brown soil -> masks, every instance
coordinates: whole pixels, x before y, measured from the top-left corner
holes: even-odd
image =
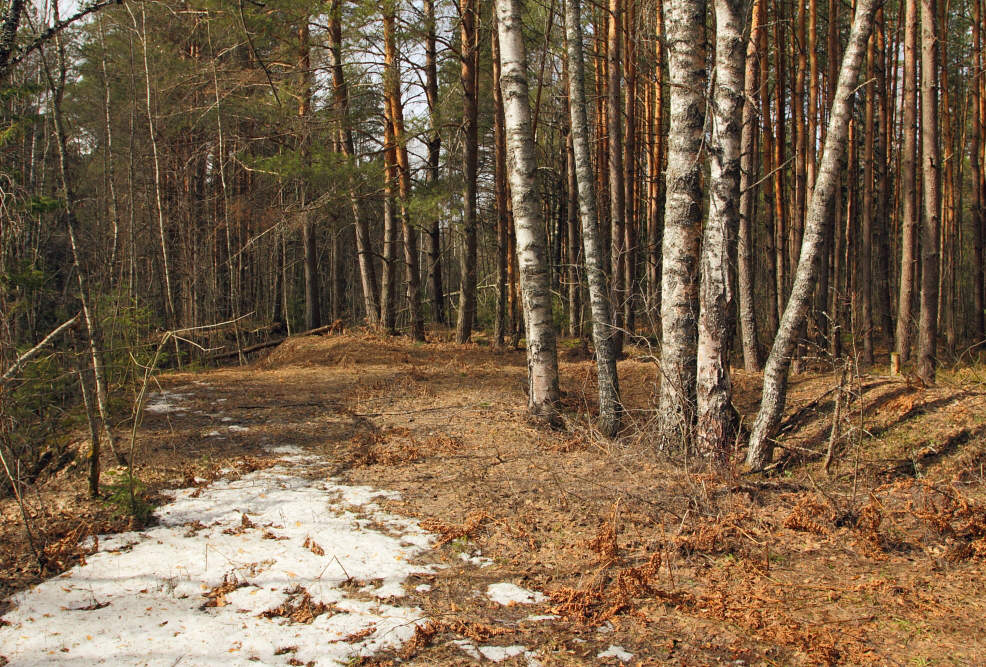
[[[327,459],[330,473],[344,481],[401,491],[403,500],[386,503],[389,510],[417,518],[442,537],[434,550],[450,567],[409,582],[408,595],[432,620],[399,655],[376,656],[378,662],[409,661],[413,664],[472,664],[454,640],[526,646],[546,665],[615,663],[595,657],[613,644],[633,653],[633,664],[820,664],[976,664],[986,655],[984,559],[986,555],[986,391],[973,370],[945,374],[939,388],[926,389],[874,374],[852,379],[833,465],[827,475],[823,463],[833,419],[834,373],[801,374],[792,386],[779,461],[769,476],[735,474],[723,480],[653,451],[651,425],[656,369],[646,349],[631,348],[619,368],[629,414],[627,430],[617,442],[602,441],[579,415],[595,408],[595,367],[583,354],[564,355],[561,366],[567,431],[545,431],[526,419],[524,353],[437,341],[424,344],[358,333],[292,339],[246,367],[163,375],[161,385],[188,396],[183,414],[146,415],[138,440],[138,476],[152,492],[216,477],[223,466],[247,471],[265,464],[263,445],[296,444]],[[125,528],[106,505],[86,500],[82,470],[69,468],[28,495],[36,527],[52,553],[49,574],[86,556],[73,547],[81,534]],[[13,502],[4,500],[0,539],[5,546],[0,576],[0,599],[38,579]],[[501,607],[485,598],[487,585],[507,581],[548,594],[547,603]],[[737,407],[748,425],[757,407],[760,377],[736,370]],[[250,429],[209,438],[221,414]],[[463,558],[491,558],[490,567],[479,567]],[[520,656],[503,664],[527,664]],[[557,617],[528,621],[531,614]]]

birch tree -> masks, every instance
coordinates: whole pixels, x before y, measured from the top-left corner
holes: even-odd
[[[712,129],[710,141],[710,200],[701,256],[700,314],[698,328],[697,373],[697,416],[696,445],[699,452],[721,467],[725,462],[735,437],[737,418],[731,403],[732,389],[729,371],[729,356],[734,328],[732,310],[733,297],[730,252],[739,222],[740,180],[740,147],[742,130],[745,46],[743,39],[744,0],[714,0],[716,24],[715,82],[712,105]]]
[[[495,0],[500,48],[501,84],[504,106],[506,142],[508,151],[508,172],[511,194],[523,306],[525,314],[529,381],[528,409],[537,418],[552,421],[556,418],[559,389],[556,338],[552,318],[549,268],[547,260],[547,242],[535,180],[537,165],[535,159],[527,76],[527,58],[523,40],[520,0]]]
[[[752,432],[746,462],[751,469],[762,470],[769,462],[772,455],[774,435],[785,405],[789,369],[796,336],[801,327],[811,301],[825,235],[830,232],[827,224],[834,195],[840,180],[840,166],[846,150],[848,130],[852,107],[851,101],[855,90],[861,63],[872,27],[877,0],[859,0],[839,74],[818,175],[807,214],[802,246],[790,297],[785,308],[765,369],[761,405]]]
[[[611,320],[599,234],[591,159],[585,87],[585,70],[580,0],[567,0],[565,14],[566,41],[568,58],[571,135],[586,269],[592,317],[592,331],[596,352],[600,410],[599,429],[605,435],[611,437],[620,429],[621,408],[613,328],[609,326]]]
[[[667,0],[665,7],[669,56],[670,96],[670,118],[663,245],[661,321],[662,325],[660,411],[661,419],[661,449],[687,447],[691,442],[695,395],[698,299],[699,246],[702,214],[701,159],[706,102],[705,35],[706,0]]]

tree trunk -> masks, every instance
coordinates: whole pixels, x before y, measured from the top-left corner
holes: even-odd
[[[709,211],[702,244],[700,302],[697,356],[697,406],[696,449],[717,468],[725,469],[738,426],[736,412],[731,403],[732,390],[729,369],[729,355],[734,327],[732,302],[733,298],[730,254],[739,222],[741,137],[743,126],[745,45],[743,39],[745,11],[744,0],[714,0],[714,10],[716,19],[715,76],[712,105],[712,126],[710,144]]]
[[[758,83],[757,38],[763,28],[760,22],[760,6],[764,0],[754,0],[750,33],[746,52],[740,157],[740,193],[737,261],[739,316],[741,331],[744,367],[747,371],[756,372],[760,370],[759,346],[757,341],[754,293],[753,234],[756,196],[757,164],[757,124],[755,104]]]
[[[626,203],[624,182],[622,96],[622,0],[609,0],[608,45],[607,120],[609,185],[610,199],[611,264],[612,322],[615,331],[612,339],[615,353],[618,357],[622,353],[623,341],[625,286],[625,216]]]
[[[348,88],[345,80],[342,51],[341,0],[332,0],[329,12],[329,24],[328,28],[330,65],[333,81],[333,96],[340,122],[340,142],[344,154],[354,170],[357,166],[355,162],[355,149],[352,131],[349,121],[349,103]],[[350,203],[354,221],[357,253],[367,321],[370,326],[378,326],[380,309],[377,297],[376,276],[368,222],[359,207],[357,179],[350,175],[348,182]]]
[[[610,326],[609,300],[606,291],[606,278],[603,268],[601,244],[597,229],[597,212],[593,184],[588,123],[586,111],[585,76],[580,0],[567,0],[565,18],[567,55],[568,59],[571,134],[576,185],[582,225],[582,235],[591,310],[593,339],[596,350],[600,410],[599,427],[604,436],[611,437],[619,431],[622,408],[620,400],[614,333]]]
[[[508,163],[523,303],[526,319],[529,392],[528,408],[535,417],[551,421],[556,419],[559,394],[556,340],[552,318],[549,269],[546,254],[546,240],[535,183],[536,165],[530,116],[526,53],[524,46],[519,0],[496,0],[501,56],[501,84],[504,101],[506,144],[511,158]]]
[[[406,294],[409,313],[410,334],[413,340],[420,341],[425,340],[423,319],[420,305],[420,280],[417,239],[417,233],[409,218],[408,203],[410,195],[410,170],[406,141],[401,94],[400,69],[398,60],[395,33],[395,16],[392,8],[385,11],[383,17],[385,48],[386,78],[386,106],[388,114],[388,123],[393,134],[394,150],[406,274]]]
[[[912,313],[916,276],[916,250],[918,211],[917,206],[917,64],[918,0],[906,0],[902,113],[903,141],[900,172],[901,222],[901,262],[896,335],[896,351],[902,363],[907,362],[910,357],[912,329]]]
[[[426,24],[425,63],[425,90],[429,114],[429,132],[426,142],[428,152],[427,163],[428,167],[427,176],[429,185],[434,188],[438,183],[440,164],[441,137],[440,132],[438,75],[437,70],[437,42],[434,0],[423,0],[423,8]],[[435,322],[443,325],[447,323],[441,257],[441,239],[440,216],[435,215],[428,233],[428,281],[430,285],[432,304],[432,316]]]
[[[786,399],[788,372],[796,336],[808,309],[818,269],[820,251],[823,246],[823,236],[828,233],[827,224],[835,190],[840,180],[840,164],[845,153],[852,98],[873,20],[876,0],[858,0],[849,40],[839,75],[838,86],[834,98],[818,177],[806,217],[807,222],[793,288],[765,368],[761,405],[752,433],[746,462],[753,470],[762,470],[770,461],[773,448],[772,438],[782,415]]]
[[[380,306],[381,311],[380,318],[383,329],[390,334],[396,333],[396,296],[397,274],[397,224],[394,212],[394,197],[395,167],[393,130],[389,122],[385,124],[384,161],[383,228],[383,258]]]
[[[936,83],[938,72],[938,42],[935,23],[937,19],[936,0],[921,0],[921,122],[922,171],[924,214],[922,225],[921,248],[921,279],[917,371],[917,376],[928,385],[934,385],[936,372],[937,298],[939,266],[938,257],[938,239],[940,219],[940,152],[938,140],[938,97]]]
[[[703,202],[701,187],[701,155],[706,104],[705,33],[706,0],[667,0],[665,7],[669,53],[670,95],[670,117],[662,270],[662,301],[661,310],[662,332],[660,405],[662,450],[690,447],[695,411],[695,396],[698,296],[699,248]]]
[[[494,186],[497,221],[496,229],[497,239],[496,257],[497,271],[497,301],[494,328],[494,341],[497,347],[503,346],[506,337],[508,325],[508,306],[513,302],[509,293],[511,268],[508,264],[511,232],[509,224],[506,165],[506,146],[504,128],[504,111],[501,91],[498,30],[494,27],[491,32],[492,74],[492,92],[494,111],[493,125],[494,135]]]
[[[470,339],[473,327],[476,307],[477,236],[476,227],[477,174],[478,168],[478,125],[477,121],[478,65],[479,47],[477,39],[477,0],[464,0],[461,4],[460,56],[461,60],[461,83],[463,90],[463,205],[463,242],[461,247],[459,305],[456,338],[458,343],[465,343]]]

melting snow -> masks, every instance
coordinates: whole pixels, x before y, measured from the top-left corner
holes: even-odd
[[[466,553],[460,553],[459,555],[460,559],[466,562],[483,568],[492,566],[495,562],[493,560],[487,557],[481,556],[481,552],[477,552],[477,555],[470,555]]]
[[[527,650],[525,646],[517,645],[503,647],[499,646],[482,646],[478,647],[478,651],[484,657],[493,662],[499,662],[515,656],[522,655],[526,658],[527,664],[531,667],[538,667],[540,663],[533,652]]]
[[[597,658],[616,658],[622,662],[626,662],[630,661],[633,655],[620,646],[610,645],[608,649],[597,654]]]
[[[185,412],[186,408],[178,406],[177,403],[189,397],[189,394],[183,394],[166,391],[152,393],[148,396],[148,400],[144,408],[146,412],[157,414],[165,414],[175,412]]]
[[[505,606],[515,604],[533,604],[543,602],[546,598],[543,593],[529,590],[511,583],[499,583],[488,586],[487,595],[492,601]]]
[[[146,530],[103,537],[87,563],[15,596],[0,633],[0,652],[14,665],[88,664],[223,665],[285,664],[290,660],[344,665],[350,658],[403,644],[424,619],[420,608],[398,606],[407,576],[432,571],[428,566],[412,565],[409,561],[429,547],[432,538],[412,520],[382,512],[371,500],[398,494],[336,484],[307,475],[306,457],[286,456],[276,467],[251,473],[235,481],[221,480],[206,488],[173,491],[174,501],[157,509],[160,525]],[[283,605],[304,606],[307,593],[309,609],[327,607],[307,623],[262,614]],[[352,579],[363,583],[359,598],[340,585]],[[339,503],[360,506],[361,514],[341,507]],[[283,447],[275,451],[291,455],[300,449]]]

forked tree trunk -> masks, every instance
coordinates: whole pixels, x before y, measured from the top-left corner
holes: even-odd
[[[737,424],[736,412],[731,403],[732,392],[729,368],[729,355],[734,327],[732,307],[733,297],[730,252],[739,223],[740,177],[740,148],[743,123],[745,45],[743,40],[744,0],[714,0],[716,22],[715,81],[712,104],[712,129],[710,143],[709,211],[702,244],[700,302],[697,357],[697,421],[695,439],[697,451],[708,458],[714,467],[723,468],[728,461],[729,452],[734,443]]]
[[[529,383],[528,408],[535,417],[551,421],[556,420],[559,389],[556,338],[552,318],[549,268],[546,255],[547,243],[535,183],[536,165],[531,124],[527,75],[527,59],[524,45],[519,0],[496,0],[501,62],[501,85],[504,102],[506,142],[509,156],[508,169],[512,200],[520,278],[526,324]]]
[[[669,54],[670,96],[670,119],[663,246],[661,319],[662,325],[660,412],[661,423],[660,448],[671,449],[690,446],[695,412],[695,397],[700,233],[703,204],[701,186],[702,162],[700,158],[705,120],[705,32],[706,0],[665,0]]]
[[[924,217],[922,223],[920,312],[918,342],[917,374],[928,386],[935,383],[938,302],[937,298],[939,266],[938,257],[938,239],[940,219],[940,150],[938,140],[938,97],[936,83],[938,72],[938,45],[935,26],[937,0],[921,0],[921,127]]]
[[[901,204],[901,262],[895,347],[902,363],[908,361],[911,349],[913,301],[916,277],[917,187],[916,171],[917,153],[917,43],[918,20],[917,0],[906,0],[905,19],[902,119],[903,142],[901,158],[900,190]]]
[[[609,325],[610,319],[609,304],[602,258],[602,249],[597,226],[597,214],[591,160],[585,88],[585,70],[580,0],[567,0],[565,15],[566,39],[569,74],[569,85],[571,133],[576,183],[582,226],[583,245],[592,317],[592,332],[596,350],[600,411],[599,427],[605,436],[612,437],[619,429],[622,408],[620,399],[615,347],[613,343],[613,330]]]
[[[460,33],[461,83],[463,91],[463,231],[463,242],[461,246],[459,304],[456,339],[459,344],[469,341],[472,332],[476,307],[477,254],[476,214],[478,158],[478,134],[477,111],[478,77],[477,4],[476,0],[464,0],[461,4],[461,28]]]
[[[838,85],[833,102],[819,173],[806,218],[806,227],[793,287],[765,368],[761,404],[751,437],[746,462],[751,469],[761,470],[769,463],[773,449],[773,437],[785,406],[789,366],[796,336],[809,307],[818,270],[820,252],[823,247],[823,236],[829,232],[827,224],[834,194],[840,180],[840,164],[845,153],[852,98],[873,20],[877,0],[859,0],[839,75]]]
[[[388,119],[393,135],[397,182],[406,275],[406,293],[411,338],[417,341],[424,341],[424,326],[420,302],[420,283],[417,234],[415,227],[411,224],[408,206],[410,194],[410,171],[401,97],[400,69],[396,47],[394,6],[388,2],[383,17],[386,69],[386,104]]]

